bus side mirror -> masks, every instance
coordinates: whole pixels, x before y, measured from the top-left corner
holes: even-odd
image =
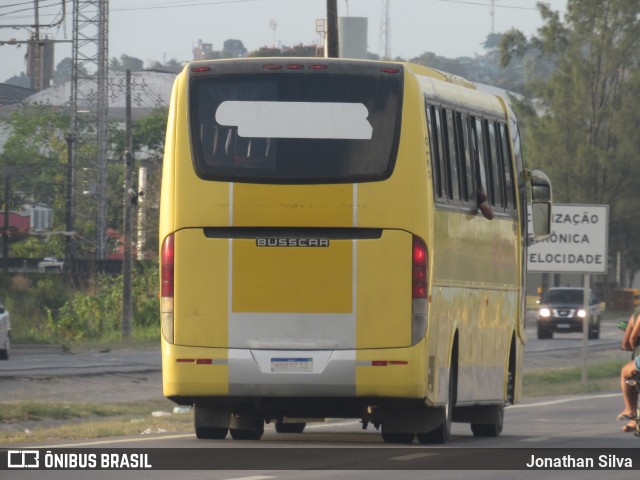
[[[538,242],[547,238],[551,232],[552,208],[552,187],[549,179],[544,172],[537,170],[529,171],[529,176],[531,196],[531,206],[533,233],[533,241]]]

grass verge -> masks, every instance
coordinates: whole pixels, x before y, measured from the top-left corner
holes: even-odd
[[[587,365],[587,383],[582,383],[582,370],[578,367],[534,370],[526,371],[523,376],[523,396],[526,398],[543,396],[572,395],[605,391],[614,391],[620,389],[620,369],[629,359],[614,359]]]
[[[92,439],[117,436],[171,432],[192,433],[193,417],[192,412],[181,414],[173,414],[165,401],[123,404],[66,403],[50,402],[19,402],[4,404],[0,409],[0,443],[36,442],[85,439]],[[158,416],[154,416],[154,412],[163,412]]]

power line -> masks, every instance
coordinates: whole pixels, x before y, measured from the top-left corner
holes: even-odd
[[[43,27],[54,27],[60,25],[64,19],[64,16],[66,12],[65,4],[65,0],[48,0],[53,3],[48,4],[39,2],[37,3],[38,9],[47,9],[50,11],[54,8],[60,9],[55,13],[43,13],[39,16],[53,17],[55,20],[58,16],[62,17],[58,21],[53,21],[50,25],[39,24],[41,25],[26,25],[16,24],[0,25],[0,28],[35,28],[36,26]],[[30,6],[8,12],[0,10],[0,18],[12,20],[27,18],[28,16],[24,15],[16,16],[10,16],[23,12],[30,12],[34,11],[34,7],[32,3]],[[6,6],[0,8],[6,8]]]
[[[225,4],[244,3],[260,1],[261,0],[220,0],[216,1],[206,1],[202,3],[173,3],[153,5],[134,7],[128,7],[112,8],[111,10],[112,12],[121,11],[129,11],[148,10],[157,9],[178,8],[203,6]]]
[[[487,7],[507,8],[512,9],[524,10],[537,11],[537,7],[529,7],[510,5],[497,5],[499,4],[492,5],[492,3],[484,3],[476,2],[465,0],[436,0],[441,2],[452,3],[473,5]]]

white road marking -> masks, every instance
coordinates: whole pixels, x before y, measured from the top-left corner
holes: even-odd
[[[86,442],[56,445],[32,446],[28,448],[36,449],[53,448],[62,448],[81,447],[101,445],[112,444],[120,444],[137,442],[184,438],[191,438],[195,437],[195,434],[179,434],[175,435],[166,435],[154,437],[149,436],[111,440],[106,439],[104,440],[90,441]]]
[[[238,477],[230,479],[226,479],[229,480],[266,480],[274,478],[277,478],[274,476],[264,476],[258,475],[258,476]]]
[[[527,404],[522,404],[514,405],[507,407],[510,411],[512,409],[523,408],[533,408],[560,404],[572,402],[578,402],[582,400],[589,400],[603,398],[609,398],[619,396],[621,397],[621,393],[610,393],[612,394],[590,395],[577,397],[573,397],[561,399],[542,402]]]

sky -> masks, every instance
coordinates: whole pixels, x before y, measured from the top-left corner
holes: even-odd
[[[288,46],[319,43],[319,36],[316,32],[316,20],[326,16],[326,0],[109,0],[109,58],[125,55],[142,59],[147,67],[153,61],[192,60],[192,50],[200,40],[212,44],[214,50],[222,50],[223,41],[238,38],[250,52],[264,46]],[[441,56],[452,58],[485,53],[482,45],[490,32],[501,33],[515,27],[531,37],[543,23],[536,8],[537,0],[389,0],[390,57],[412,58],[429,51]],[[338,0],[338,16],[368,17],[368,51],[380,54],[384,53],[384,44],[381,39],[384,0]],[[8,27],[34,24],[34,0],[0,0],[0,42],[14,38],[19,41],[27,40],[32,29]],[[26,70],[24,59],[26,47],[0,45],[0,83]],[[57,24],[62,18],[62,0],[39,0],[39,24]],[[67,0],[66,16],[59,26],[41,29],[41,33],[57,40],[71,40],[71,1]],[[59,43],[56,47],[54,64],[72,55],[69,43]],[[554,10],[565,11],[567,0],[545,0]],[[495,4],[492,16],[491,1]]]

